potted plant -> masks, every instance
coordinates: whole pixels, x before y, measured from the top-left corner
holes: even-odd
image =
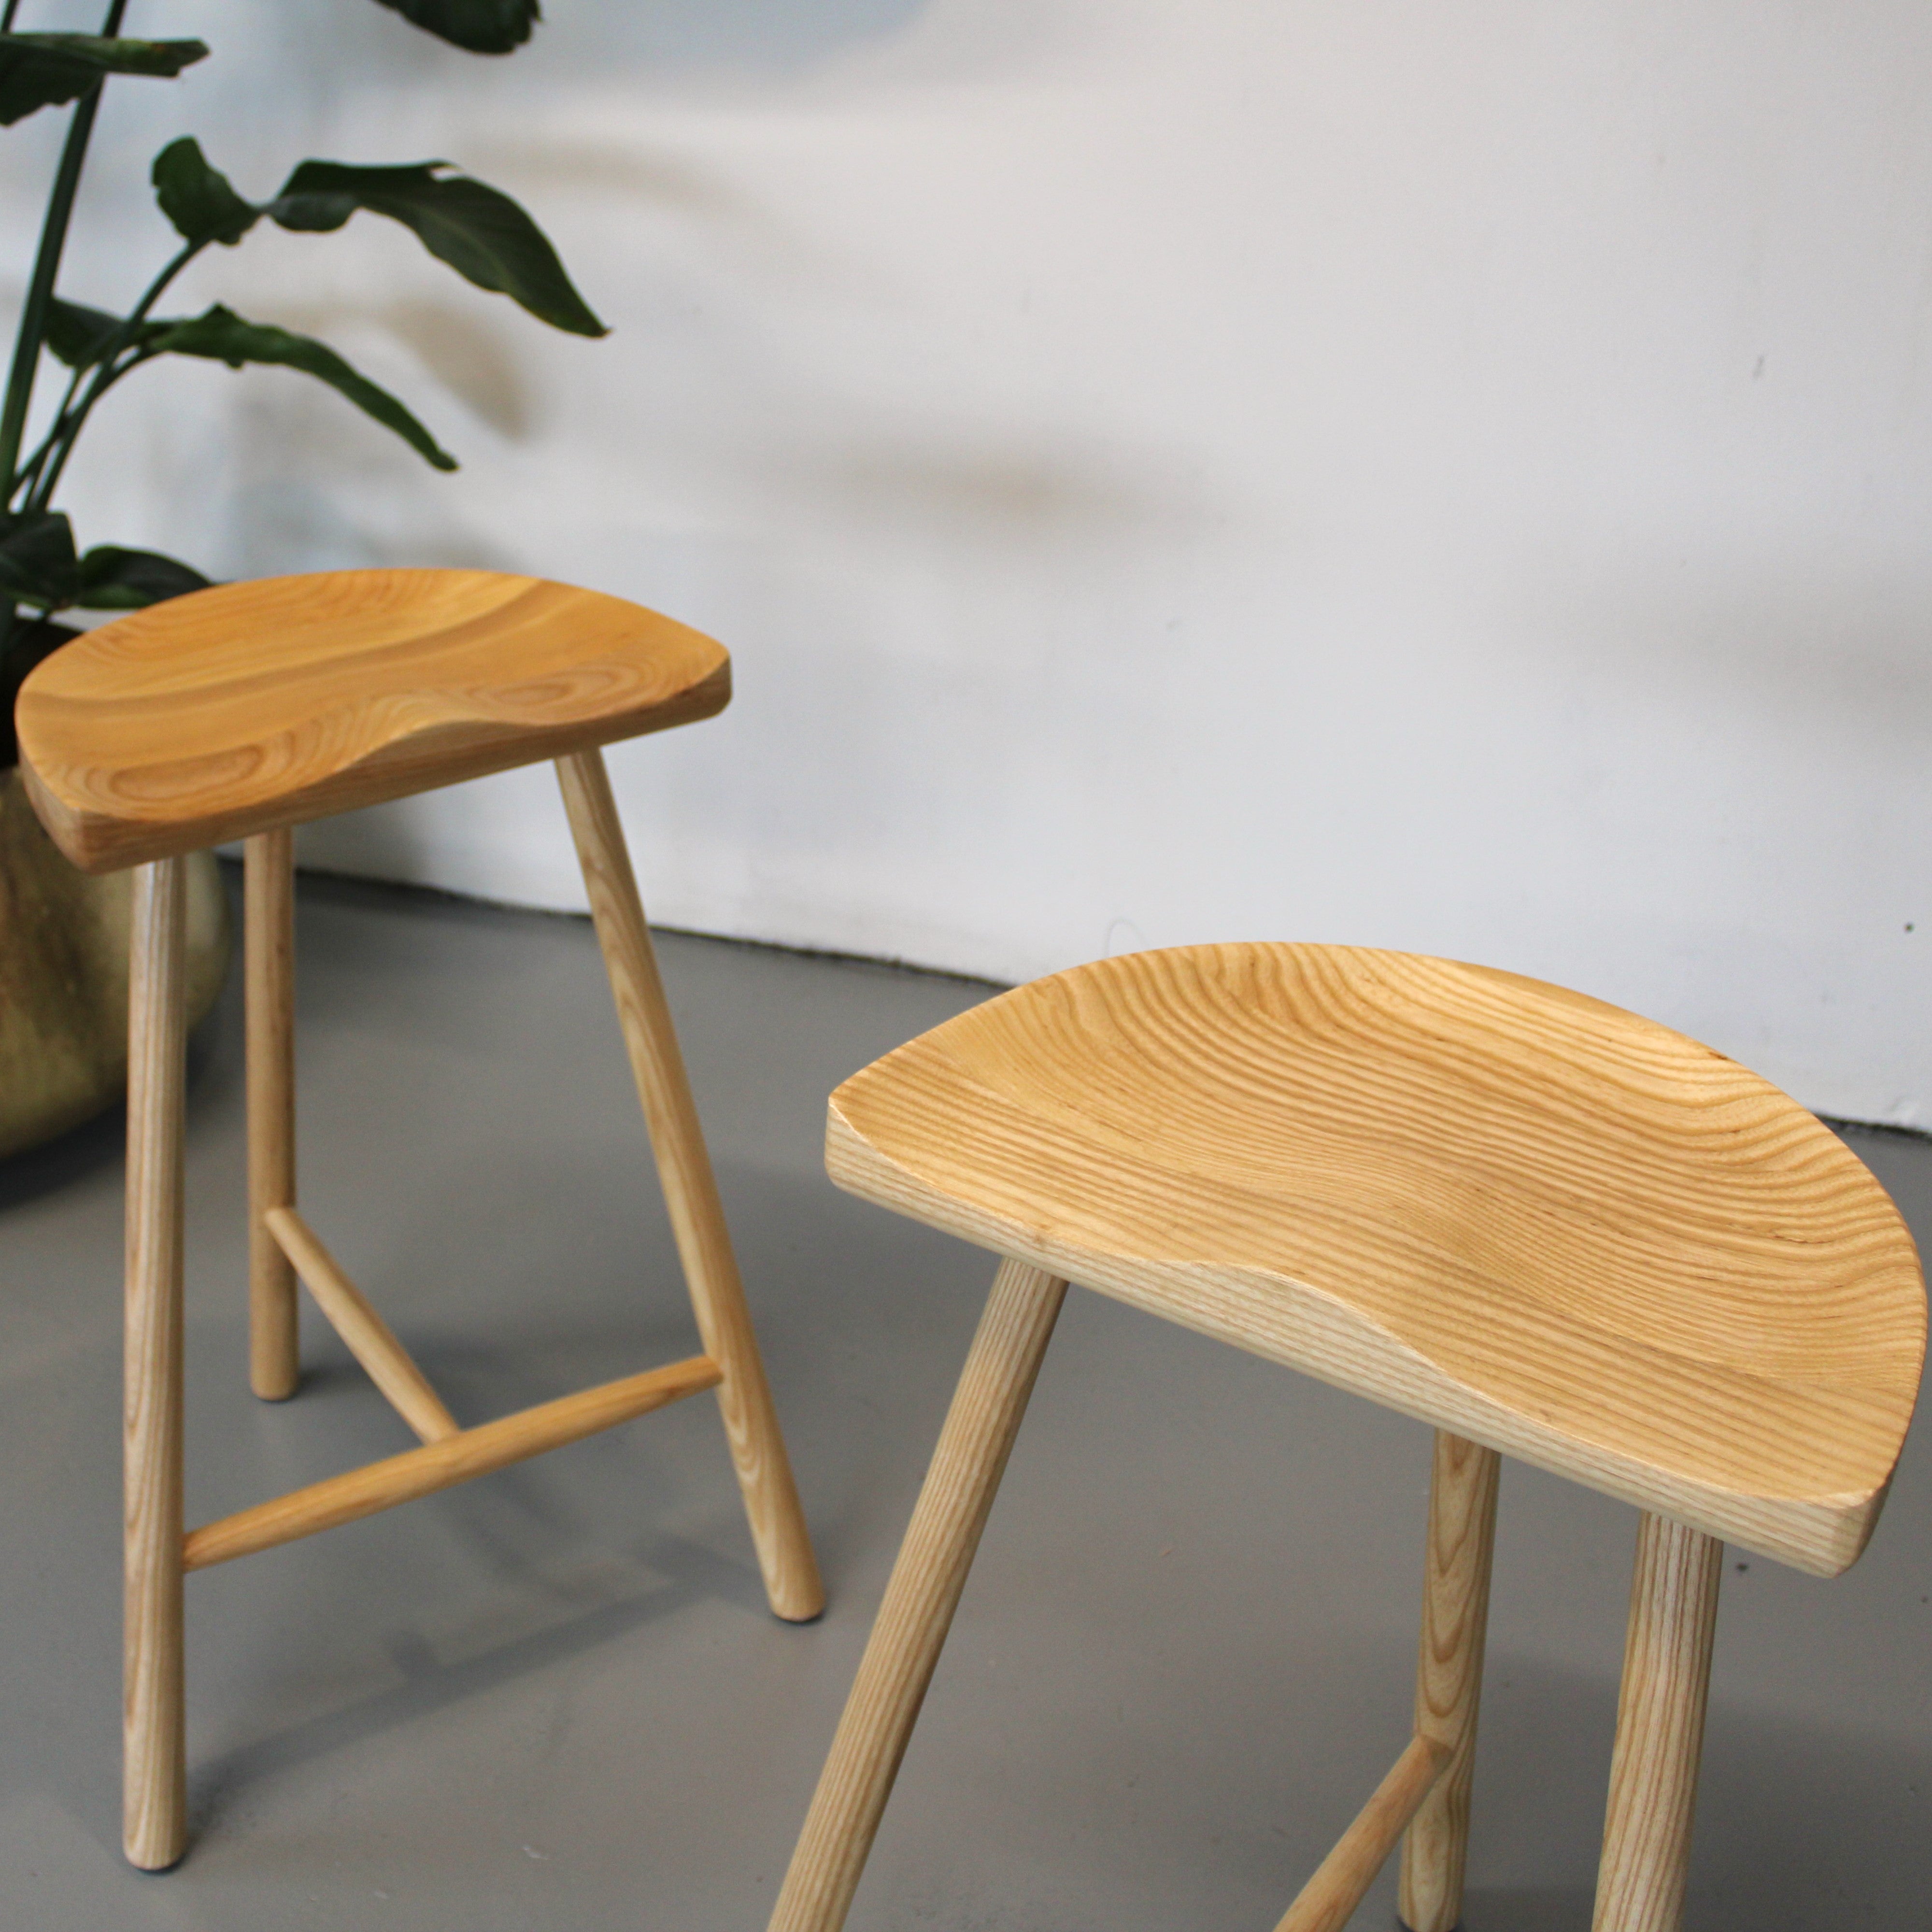
[[[414,413],[321,341],[214,306],[171,314],[176,285],[209,248],[233,248],[264,222],[301,234],[335,232],[362,211],[403,224],[439,259],[480,289],[504,294],[551,326],[589,337],[604,334],[542,232],[515,201],[440,161],[364,166],[304,160],[266,201],[248,200],[185,135],[162,148],[151,170],[159,214],[174,231],[149,280],[122,315],[63,300],[57,291],[61,260],[95,116],[110,77],[172,78],[209,53],[198,40],[130,38],[122,33],[129,0],[110,0],[98,34],[28,32],[17,25],[22,0],[0,0],[0,127],[63,109],[70,117],[20,311],[0,413],[0,1157],[62,1132],[112,1101],[125,1076],[128,882],[126,874],[89,878],[74,870],[40,832],[19,780],[13,722],[15,696],[30,670],[76,633],[61,613],[128,611],[206,587],[209,580],[189,563],[111,543],[80,548],[58,496],[78,440],[94,410],[120,383],[151,363],[176,356],[293,370],[324,382],[443,471],[457,466]],[[539,14],[539,0],[376,0],[422,29],[473,54],[506,55],[527,40]],[[225,902],[212,856],[204,855],[190,883],[190,996],[196,1018],[218,991],[230,948]],[[56,378],[34,410],[36,384],[50,368]]]

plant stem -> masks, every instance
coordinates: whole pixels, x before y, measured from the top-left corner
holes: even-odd
[[[74,370],[62,400],[56,410],[53,420],[39,445],[22,463],[15,482],[16,489],[22,493],[21,512],[30,505],[34,483],[56,444],[74,404],[75,398],[88,372],[84,368]]]
[[[101,374],[84,400],[82,407],[73,420],[58,452],[49,470],[22,505],[23,510],[45,511],[73,446],[86,411],[129,373],[160,356],[160,351],[138,347],[125,355],[115,366]]]
[[[140,326],[170,282],[210,243],[205,241],[187,244],[162,268],[104,350],[86,392],[76,404],[71,399],[85,372],[76,370],[49,436],[22,474],[22,481],[45,463],[49,466],[38,478],[22,505],[23,508],[45,508],[89,412],[106,391],[135,364],[130,361],[113,366],[132,344]]]
[[[103,86],[98,82],[76,105],[52,190],[32,274],[22,312],[4,402],[0,404],[0,474],[10,498],[44,334],[46,320],[87,148]],[[128,0],[111,0],[100,34],[111,38],[118,32]]]

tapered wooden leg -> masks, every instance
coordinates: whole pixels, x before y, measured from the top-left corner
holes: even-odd
[[[1414,1718],[1416,1735],[1448,1747],[1451,1754],[1448,1767],[1414,1816],[1404,1840],[1399,1908],[1402,1922],[1412,1932],[1454,1932],[1461,1908],[1493,1548],[1500,1458],[1496,1452],[1439,1430],[1435,1437],[1422,1628]]]
[[[705,1352],[723,1371],[718,1395],[766,1590],[774,1613],[791,1621],[810,1620],[824,1610],[824,1594],[752,1322],[602,754],[595,750],[558,760],[559,777]]]
[[[244,844],[244,908],[250,1287],[250,1382],[254,1394],[266,1400],[281,1400],[295,1394],[299,1377],[296,1280],[292,1266],[265,1221],[271,1209],[293,1208],[296,1201],[294,1133],[292,831],[286,827],[250,837]]]
[[[177,1862],[186,1846],[182,1658],[182,1244],[184,1046],[184,862],[170,858],[140,867],[136,874],[133,909],[126,1228],[127,1268],[124,1401],[124,1843],[127,1856],[137,1867],[158,1870]]]
[[[1641,1518],[1593,1932],[1677,1932],[1682,1922],[1724,1547],[1710,1536],[1646,1512]]]
[[[952,1619],[1064,1299],[1066,1282],[1010,1260],[998,1272],[770,1924],[770,1932],[838,1932],[843,1924]]]

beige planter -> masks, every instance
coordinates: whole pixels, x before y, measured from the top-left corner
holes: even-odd
[[[90,1118],[120,1096],[126,1076],[130,872],[90,877],[77,871],[49,840],[28,804],[15,768],[0,771],[0,1158],[40,1143]],[[226,898],[217,862],[206,852],[190,860],[188,878],[188,1003],[191,1023],[205,1016],[220,990],[231,946]]]

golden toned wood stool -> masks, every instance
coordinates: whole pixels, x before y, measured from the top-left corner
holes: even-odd
[[[716,714],[730,699],[729,658],[708,638],[620,599],[532,578],[472,572],[373,570],[242,583],[200,592],[116,621],[64,647],[28,678],[17,704],[22,772],[40,818],[70,859],[92,872],[137,866],[132,944],[125,1384],[124,1846],[134,1864],[163,1869],[185,1849],[182,1574],[375,1513],[716,1388],[772,1609],[788,1620],[817,1616],[824,1598],[599,747]],[[544,758],[554,759],[696,1317],[704,1353],[467,1430],[459,1426],[401,1345],[296,1212],[293,1143],[292,828],[323,814],[411,794]],[[280,1400],[297,1388],[296,1276],[424,1445],[184,1533],[182,1484],[183,854],[245,837],[247,1013],[251,1258],[251,1383],[258,1396]]]
[[[1501,1453],[1634,1503],[1642,1511],[1594,1920],[1596,1932],[1671,1932],[1680,1924],[1724,1538],[1820,1576],[1847,1568],[1871,1534],[1910,1418],[1924,1357],[1927,1302],[1914,1245],[1887,1196],[1832,1132],[1765,1081],[1687,1038],[1592,999],[1502,972],[1412,956],[1330,946],[1256,944],[1178,950],[1112,958],[1018,988],[938,1028],[856,1075],[832,1096],[826,1161],[844,1188],[1002,1254],[1000,1268],[773,1916],[771,1932],[834,1932],[842,1925],[1070,1280],[1429,1421],[1436,1431],[1414,1732],[1389,1774],[1284,1917],[1276,1932],[1337,1932],[1405,1832],[1400,1914],[1412,1932],[1451,1932],[1460,1907]]]

